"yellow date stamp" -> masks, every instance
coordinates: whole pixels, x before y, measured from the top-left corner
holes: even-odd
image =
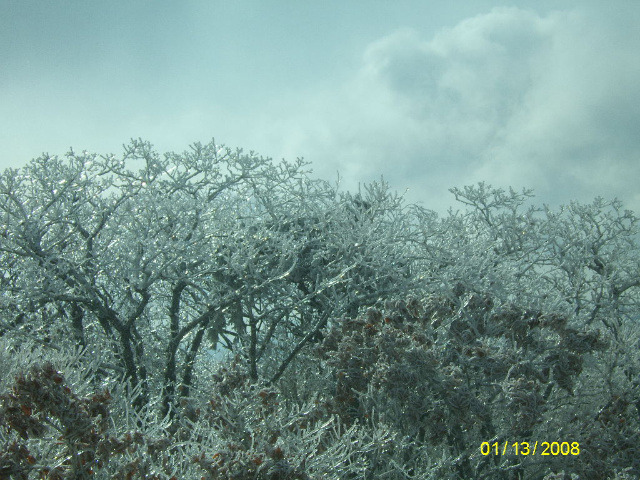
[[[544,441],[540,442],[536,441],[533,445],[529,442],[506,442],[482,442],[480,448],[482,455],[520,455],[527,456],[531,455],[552,456],[576,456],[580,454],[580,447],[579,442],[550,442]]]

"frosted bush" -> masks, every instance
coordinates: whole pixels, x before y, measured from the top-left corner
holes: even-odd
[[[424,447],[432,458],[442,455],[452,460],[445,470],[455,478],[499,478],[499,472],[518,471],[530,478],[538,478],[562,465],[563,457],[537,458],[509,455],[492,458],[480,454],[480,443],[577,441],[584,450],[571,468],[580,478],[597,479],[613,474],[615,468],[636,467],[634,440],[637,436],[638,417],[632,411],[631,398],[639,399],[636,389],[628,389],[624,397],[615,397],[603,407],[594,424],[589,417],[577,417],[569,427],[565,417],[570,409],[583,409],[591,397],[591,386],[585,376],[593,375],[594,359],[610,345],[598,332],[570,328],[560,319],[510,305],[502,306],[471,298],[461,302],[458,310],[449,307],[446,299],[432,297],[418,308],[414,299],[406,303],[390,302],[384,311],[373,310],[361,318],[344,320],[325,336],[324,342],[316,348],[319,358],[335,369],[335,394],[330,404],[347,425],[361,424],[374,416],[400,436],[408,436]],[[608,461],[599,455],[615,445],[616,453]]]

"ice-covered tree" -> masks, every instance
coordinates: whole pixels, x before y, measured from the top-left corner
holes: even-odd
[[[327,182],[310,179],[304,161],[280,162],[210,144],[194,144],[187,152],[158,155],[148,143],[135,139],[121,157],[69,152],[64,159],[43,155],[24,168],[0,174],[0,323],[1,367],[11,374],[0,380],[0,437],[6,451],[0,451],[0,475],[88,475],[98,469],[130,478],[226,477],[243,478],[558,478],[562,471],[595,480],[640,474],[635,448],[640,422],[640,358],[638,351],[640,308],[640,260],[637,217],[618,202],[573,203],[557,210],[533,204],[531,191],[499,190],[483,183],[450,190],[464,207],[443,217],[406,203],[380,180],[355,193],[343,192]],[[487,456],[479,451],[481,443],[536,441],[579,441],[581,455],[570,465],[564,457]],[[212,363],[211,350],[231,352],[229,362]]]
[[[20,170],[6,170],[0,178],[0,210],[3,219],[0,246],[4,268],[2,302],[2,334],[29,336],[58,349],[65,344],[110,350],[114,360],[104,367],[104,375],[123,375],[131,384],[143,387],[137,408],[147,404],[153,391],[161,391],[163,414],[173,411],[176,396],[189,396],[196,369],[206,356],[203,351],[221,345],[246,357],[253,380],[276,380],[302,348],[315,339],[330,319],[345,313],[356,315],[359,307],[373,304],[380,298],[414,288],[410,278],[411,260],[406,246],[411,218],[383,183],[373,184],[359,197],[339,193],[327,183],[309,179],[303,161],[275,163],[268,159],[211,144],[195,144],[186,153],[160,155],[147,143],[137,140],[126,146],[122,157],[69,152],[64,159],[44,155]]]

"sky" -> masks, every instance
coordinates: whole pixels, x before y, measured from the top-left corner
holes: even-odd
[[[58,0],[54,2],[27,0],[0,0],[0,168],[19,168],[43,153],[63,155],[70,149],[120,155],[124,144],[137,137],[150,141],[161,152],[186,150],[193,142],[215,142],[281,160],[301,157],[310,162],[315,176],[335,183],[339,175],[343,189],[357,190],[359,185],[382,178],[409,200],[442,214],[456,202],[449,189],[483,181],[498,188],[532,188],[537,202],[557,206],[575,200],[586,203],[598,196],[621,199],[626,207],[640,212],[640,2],[634,0],[598,1],[470,1],[466,2],[353,0],[349,1],[274,1]]]

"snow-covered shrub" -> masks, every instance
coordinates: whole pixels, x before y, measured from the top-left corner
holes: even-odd
[[[153,407],[142,413],[131,408],[133,395],[139,394],[139,388],[128,388],[123,380],[106,382],[101,390],[95,390],[88,377],[96,370],[98,363],[81,352],[42,351],[32,346],[26,346],[24,355],[3,360],[13,375],[12,381],[5,381],[0,396],[0,478],[42,478],[53,479],[108,478],[169,480],[175,478],[223,478],[273,480],[281,479],[436,478],[431,458],[409,438],[399,436],[382,421],[345,424],[330,399],[318,394],[295,399],[285,394],[277,387],[252,382],[245,362],[239,356],[213,373],[210,395],[183,399],[172,417],[158,418]]]
[[[84,351],[80,349],[54,349],[28,341],[19,345],[5,337],[0,342],[0,363],[6,375],[2,376],[0,392],[0,478],[43,478],[52,479],[75,478],[97,478],[109,474],[109,478],[143,478],[165,480],[172,478],[180,470],[177,463],[169,462],[172,442],[166,432],[167,423],[156,417],[153,407],[137,412],[131,406],[141,389],[128,385],[124,380],[103,375],[105,353]]]
[[[203,470],[207,479],[228,478],[247,479],[319,479],[374,478],[392,479],[417,478],[445,478],[439,476],[431,477],[439,472],[433,467],[433,459],[411,439],[399,436],[382,421],[344,422],[332,398],[306,390],[293,398],[276,386],[252,383],[246,363],[238,357],[232,362],[224,366],[213,376],[213,391],[208,403],[196,406],[197,418],[184,419],[183,434],[203,451],[192,458]],[[283,379],[283,383],[289,383],[292,379]],[[301,398],[309,394],[305,401]]]
[[[453,460],[448,465],[448,474],[456,478],[500,478],[500,472],[518,471],[527,478],[539,478],[562,467],[587,479],[603,479],[623,468],[637,469],[636,442],[638,423],[636,407],[640,397],[635,389],[629,387],[623,398],[615,397],[610,402],[600,389],[598,397],[593,398],[594,359],[608,348],[608,343],[598,331],[569,328],[565,319],[508,305],[494,305],[491,298],[469,295],[458,307],[446,298],[434,297],[425,301],[389,302],[384,310],[370,310],[366,316],[344,320],[327,334],[316,354],[335,371],[335,390],[329,404],[346,425],[360,424],[374,418],[388,425],[398,435],[411,437],[434,458],[444,455]],[[580,456],[517,456],[511,449],[508,455],[481,455],[481,443],[530,442],[532,446],[536,442],[579,442]],[[567,418],[580,412],[571,424]]]

